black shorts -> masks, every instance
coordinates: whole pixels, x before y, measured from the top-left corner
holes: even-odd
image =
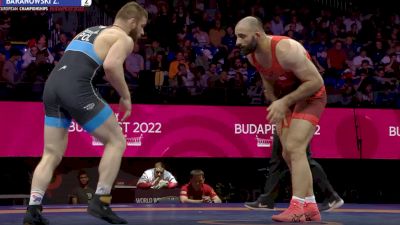
[[[45,108],[45,125],[55,127],[63,128],[67,129],[70,125],[72,119],[79,123],[87,132],[92,132],[106,121],[112,113],[112,110],[109,106],[100,96],[92,86],[92,79],[96,74],[98,66],[94,61],[77,53],[69,53],[67,57],[66,54],[53,70],[46,82],[43,96],[43,100]]]

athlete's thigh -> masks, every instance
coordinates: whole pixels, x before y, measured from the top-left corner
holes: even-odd
[[[111,141],[124,142],[125,144],[125,139],[121,128],[115,116],[111,114],[101,125],[91,132],[91,134],[103,143],[108,143]]]
[[[279,138],[281,143],[282,149],[282,153],[284,153],[286,148],[287,148],[287,141],[286,143],[288,131],[288,129],[289,131],[288,126],[283,126],[283,123],[278,126],[280,126],[279,130],[280,128]]]
[[[68,134],[68,128],[71,122],[71,116],[60,104],[58,100],[54,85],[51,81],[46,84],[43,96],[43,101],[45,110],[45,114],[44,139],[44,154],[52,154],[63,155],[64,152],[67,146]]]
[[[283,139],[285,143],[285,149],[296,149],[300,147],[302,149],[306,149],[315,131],[315,128],[318,123],[323,112],[326,104],[326,99],[324,94],[322,97],[316,98],[310,98],[298,102],[294,105],[292,113],[286,117],[287,125],[283,125],[282,132]]]
[[[298,119],[292,118],[289,127],[284,129],[285,135],[285,142],[286,146],[285,150],[288,151],[292,151],[300,149],[301,150],[305,152],[307,147],[313,136],[315,131],[315,125],[309,121],[307,120],[302,119]]]

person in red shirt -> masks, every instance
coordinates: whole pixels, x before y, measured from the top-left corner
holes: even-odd
[[[335,43],[334,47],[330,48],[327,52],[328,67],[334,71],[336,73],[334,74],[337,78],[344,70],[346,65],[346,60],[347,58],[345,50],[342,47],[342,42],[338,40]]]
[[[204,172],[201,170],[192,170],[191,173],[191,179],[189,183],[184,185],[181,187],[180,198],[180,202],[183,203],[221,203],[221,200],[211,186],[208,185],[204,183],[205,179],[204,176]]]
[[[267,119],[271,124],[275,124],[283,147],[283,157],[291,172],[292,180],[292,198],[289,208],[280,214],[272,216],[273,221],[290,222],[321,221],[321,216],[317,206],[313,190],[312,176],[306,153],[306,148],[316,130],[319,119],[326,105],[327,97],[323,80],[304,47],[297,41],[288,37],[267,35],[263,28],[263,23],[257,18],[249,16],[240,20],[234,29],[237,39],[236,45],[260,73],[264,86],[264,95],[271,103],[267,109]]]

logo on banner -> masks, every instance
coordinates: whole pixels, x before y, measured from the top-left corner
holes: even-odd
[[[142,134],[138,137],[134,137],[126,138],[127,142],[127,146],[141,146],[142,144],[141,139],[143,138],[143,134]]]
[[[262,147],[266,147],[268,148],[272,146],[273,136],[272,137],[271,135],[269,139],[263,138],[259,138],[256,134],[257,146],[257,147],[264,148]]]
[[[126,142],[127,146],[142,146],[142,142],[143,134],[139,135],[141,136],[133,137],[126,137],[126,134],[125,136],[126,138]],[[92,137],[92,145],[95,146],[103,146],[103,143],[94,137]]]

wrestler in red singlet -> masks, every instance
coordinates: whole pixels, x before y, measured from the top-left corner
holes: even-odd
[[[280,214],[272,216],[273,220],[283,222],[322,221],[316,202],[313,190],[312,177],[306,154],[306,148],[313,136],[320,117],[326,104],[327,98],[322,77],[311,60],[307,52],[300,43],[287,37],[275,36],[270,36],[265,33],[262,22],[256,18],[249,16],[239,21],[235,28],[235,33],[237,37],[236,45],[258,71],[261,75],[264,87],[264,96],[272,103],[267,107],[267,121],[277,125],[277,131],[282,144],[282,155],[291,171],[292,185],[292,197],[289,208]]]
[[[274,94],[279,98],[280,98],[295,90],[302,82],[290,71],[283,69],[279,63],[276,57],[276,46],[280,40],[288,38],[284,36],[272,36],[271,43],[271,50],[272,60],[271,65],[268,69],[259,64],[255,56],[254,51],[251,55],[251,59],[258,72],[266,79],[274,81]],[[317,126],[320,117],[325,107],[327,99],[325,88],[323,85],[320,90],[313,95],[307,99],[296,103],[295,105],[291,106],[291,111],[292,113],[287,116],[287,121],[290,123],[291,118],[303,119],[308,121]],[[311,58],[308,53],[306,53],[308,58],[311,60]]]

